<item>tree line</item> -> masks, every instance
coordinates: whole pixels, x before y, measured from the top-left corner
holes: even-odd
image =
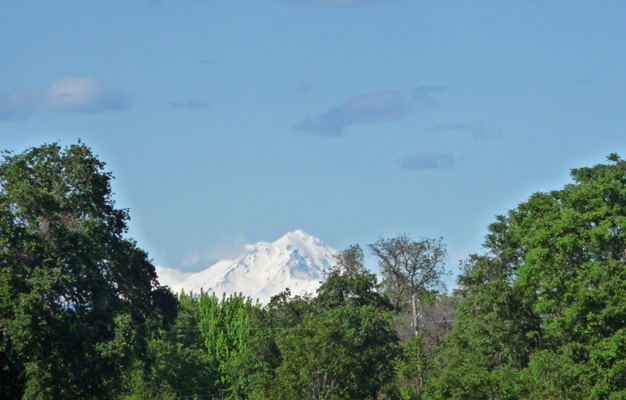
[[[263,306],[238,293],[219,299],[204,293],[176,295],[160,285],[148,255],[126,236],[129,211],[116,208],[110,186],[113,176],[82,142],[65,148],[53,143],[15,154],[6,151],[0,167],[0,399],[8,399],[326,399],[625,399],[626,393],[626,162],[612,153],[605,164],[572,170],[573,182],[560,190],[535,194],[489,226],[483,253],[468,256],[453,292],[444,289],[446,248],[441,239],[414,239],[405,234],[377,241],[365,248],[378,260],[382,280],[366,268],[364,249],[354,244],[338,254],[333,269],[314,296],[292,296],[288,289]]]

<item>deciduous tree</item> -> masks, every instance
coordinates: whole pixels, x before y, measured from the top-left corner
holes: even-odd
[[[129,216],[126,210],[115,208],[110,183],[113,178],[110,172],[103,172],[104,164],[84,145],[79,143],[63,149],[57,144],[44,145],[16,155],[6,153],[0,167],[0,366],[0,385],[4,398],[46,399],[113,398],[121,386],[122,372],[144,348],[148,318],[159,318],[164,322],[175,315],[175,300],[169,292],[158,285],[156,273],[146,253],[131,240],[125,238]]]
[[[447,252],[442,240],[424,239],[417,241],[412,240],[408,235],[402,234],[395,238],[387,239],[381,239],[369,246],[373,254],[378,257],[380,267],[383,278],[381,286],[383,290],[391,299],[397,312],[408,309],[412,296],[419,298],[432,294],[443,287],[444,264]]]
[[[388,300],[375,291],[376,276],[367,272],[353,275],[333,271],[318,292],[318,297],[312,301],[312,309],[299,323],[276,338],[282,361],[277,370],[270,397],[277,399],[376,399],[381,390],[393,379],[393,361],[398,353],[397,338],[389,312],[393,309]]]
[[[607,163],[571,171],[574,183],[549,193],[537,193],[491,225],[485,245],[488,254],[472,257],[459,281],[461,300],[457,313],[455,326],[435,360],[434,375],[427,387],[431,398],[527,398],[610,399],[626,397],[626,239],[626,162],[612,154]]]
[[[364,261],[364,255],[363,251],[359,245],[351,245],[346,249],[336,254],[335,259],[336,263],[336,267],[343,273],[350,274],[350,275],[359,274],[365,272]]]

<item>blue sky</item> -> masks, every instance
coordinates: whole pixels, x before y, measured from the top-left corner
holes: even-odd
[[[262,0],[171,0],[86,2],[68,0],[61,2],[0,2],[0,148],[18,151],[55,140],[66,146],[82,138],[114,173],[117,205],[131,209],[131,234],[159,265],[195,271],[237,251],[245,243],[275,240],[290,230],[303,229],[339,250],[356,243],[364,245],[405,232],[418,237],[443,237],[448,247],[451,270],[470,253],[479,252],[488,224],[535,192],[558,189],[569,181],[569,169],[601,163],[611,151],[626,156],[626,30],[624,1],[576,1]]]

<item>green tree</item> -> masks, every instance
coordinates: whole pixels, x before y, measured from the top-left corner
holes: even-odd
[[[289,331],[300,324],[312,311],[311,297],[292,296],[288,288],[284,292],[272,297],[269,304],[254,314],[251,323],[252,336],[246,353],[242,353],[241,357],[245,362],[246,368],[241,372],[247,375],[250,381],[250,399],[276,399],[277,376],[279,368],[283,362],[283,355],[278,344],[281,338],[287,335]]]
[[[221,386],[214,384],[219,379],[216,361],[210,357],[205,345],[200,326],[201,316],[199,304],[199,297],[182,293],[178,297],[178,311],[176,319],[170,326],[159,325],[151,333],[144,357],[136,361],[135,366],[127,378],[126,395],[122,397],[127,400],[160,399],[192,398],[193,395],[202,398],[207,396],[218,397]]]
[[[456,293],[460,301],[457,309],[454,327],[449,336],[444,339],[443,346],[437,347],[431,352],[429,369],[426,373],[426,398],[449,399],[516,399],[523,398],[524,393],[519,381],[519,372],[527,363],[529,355],[535,347],[539,338],[536,334],[538,326],[538,320],[519,291],[511,285],[514,275],[511,270],[513,261],[505,262],[507,250],[502,248],[494,248],[493,252],[498,255],[496,259],[491,256],[473,256],[468,262],[464,273],[459,279],[460,290]],[[490,228],[493,232],[499,230],[499,225],[494,223]]]
[[[423,336],[414,336],[409,339],[407,344],[403,347],[401,352],[394,365],[396,375],[395,377],[394,388],[397,392],[396,397],[402,400],[417,400],[422,398],[423,387],[426,364],[426,359],[423,349]]]
[[[228,399],[244,399],[248,397],[250,390],[250,344],[255,333],[251,326],[254,315],[260,311],[260,304],[253,304],[251,299],[238,295],[224,296],[220,302],[214,295],[201,294],[199,302],[201,316],[200,326],[208,356],[216,362],[219,373],[216,384],[222,387]]]
[[[428,384],[428,391],[432,398],[532,398],[605,399],[626,397],[626,296],[626,183],[626,162],[611,154],[608,163],[571,171],[574,182],[557,191],[535,194],[527,201],[491,226],[485,245],[488,251],[486,255],[472,257],[459,281],[462,299],[457,314],[455,327],[436,359],[433,379]]]
[[[343,274],[334,270],[318,291],[318,297],[312,301],[311,311],[305,315],[299,323],[276,338],[282,361],[277,369],[270,398],[283,399],[376,399],[383,389],[393,378],[392,364],[398,352],[397,338],[390,313],[392,306],[386,298],[375,292],[376,278],[373,274]]]
[[[378,257],[381,271],[383,278],[381,285],[382,290],[389,296],[397,312],[406,311],[409,307],[413,295],[418,299],[424,298],[435,293],[443,288],[444,264],[447,252],[441,240],[425,239],[414,241],[406,233],[395,238],[387,239],[381,239],[369,246],[373,254]]]
[[[441,344],[444,339],[452,330],[456,305],[456,298],[443,294],[428,301],[418,303],[417,311],[419,316],[417,332],[408,320],[412,320],[413,316],[406,313],[396,317],[396,325],[402,345],[402,350],[394,365],[396,375],[389,391],[392,399],[412,400],[421,399],[424,393],[424,382],[428,375],[433,348]]]
[[[145,252],[138,248],[134,241],[124,238],[129,217],[127,211],[115,208],[110,185],[112,174],[103,170],[104,166],[83,143],[62,149],[57,143],[27,150],[17,155],[6,153],[0,167],[0,366],[0,386],[4,398],[46,399],[113,398],[122,385],[123,371],[145,347],[146,321],[154,317],[165,323],[175,315],[175,300],[169,292],[158,285],[156,273]]]

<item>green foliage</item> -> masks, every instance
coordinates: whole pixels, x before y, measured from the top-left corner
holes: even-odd
[[[253,305],[251,299],[236,295],[226,296],[220,301],[214,296],[202,294],[199,300],[200,311],[201,315],[200,326],[208,356],[217,363],[219,374],[217,384],[224,387],[228,399],[239,399],[246,398],[250,388],[249,377],[246,372],[248,367],[246,360],[250,353],[249,349],[252,335],[251,323],[253,316],[260,308],[259,304]]]
[[[459,283],[462,300],[457,313],[456,327],[435,359],[435,376],[429,383],[428,392],[431,398],[541,398],[596,399],[619,398],[626,395],[625,343],[626,321],[626,226],[626,162],[611,154],[609,163],[571,171],[574,182],[557,191],[537,194],[491,226],[486,242],[487,256],[472,256]]]
[[[310,297],[291,296],[289,289],[271,298],[270,302],[266,307],[255,314],[251,322],[251,328],[254,333],[249,343],[248,352],[242,358],[246,363],[246,369],[242,370],[250,379],[250,399],[276,399],[277,376],[278,370],[283,362],[283,355],[277,343],[283,337],[289,334],[290,330],[297,326],[311,313],[312,307]]]
[[[396,378],[396,385],[398,393],[398,398],[402,400],[417,400],[421,398],[423,387],[423,381],[425,365],[425,358],[423,352],[423,338],[418,336],[413,336],[403,348],[402,351],[395,364]]]
[[[146,321],[160,313],[162,320],[173,313],[163,312],[174,307],[175,301],[168,291],[158,286],[155,270],[147,256],[134,242],[123,237],[128,219],[127,210],[115,209],[110,186],[111,173],[103,172],[104,164],[96,158],[86,146],[79,144],[63,149],[55,143],[28,150],[18,155],[5,154],[0,170],[0,360],[2,364],[0,379],[3,395],[12,398],[45,399],[112,398],[119,389],[124,370],[145,349]]]
[[[536,194],[489,226],[484,255],[472,255],[466,262],[454,296],[441,294],[445,248],[439,240],[414,241],[405,235],[388,240],[382,239],[370,247],[380,262],[384,278],[378,292],[376,276],[364,269],[362,249],[353,245],[337,257],[338,267],[330,273],[315,298],[291,296],[288,290],[274,297],[265,308],[240,295],[227,297],[181,295],[178,299],[157,283],[154,267],[136,243],[125,238],[128,212],[114,208],[110,186],[111,175],[85,145],[79,144],[64,149],[53,143],[16,155],[6,154],[0,168],[0,398],[31,399],[119,398],[128,400],[221,397],[231,399],[554,399],[626,399],[626,162],[612,153],[608,163],[571,171],[575,181],[561,190]],[[418,331],[406,324],[412,297],[417,298]],[[450,314],[456,309],[454,328],[450,334]],[[399,345],[398,331],[406,345]]]
[[[143,360],[138,360],[134,368],[127,378],[127,395],[122,398],[128,400],[157,399],[173,399],[185,396],[218,396],[220,386],[215,385],[218,375],[216,362],[208,354],[200,328],[200,316],[199,298],[182,293],[178,298],[178,314],[174,323],[167,327],[163,326],[153,332],[147,346],[146,353]]]
[[[376,291],[377,280],[377,276],[366,271],[357,274],[343,273],[335,269],[328,275],[326,280],[318,290],[317,296],[312,302],[315,307],[321,312],[348,305],[355,306],[372,306],[383,311],[392,311],[393,308],[387,296],[382,295]]]
[[[397,338],[389,312],[392,308],[388,300],[373,290],[376,282],[375,277],[369,273],[357,274],[342,274],[338,271],[333,271],[318,292],[318,297],[312,301],[310,311],[303,315],[300,322],[275,338],[282,361],[276,371],[276,377],[268,391],[273,399],[375,399],[386,384],[390,383],[393,377],[393,369],[389,367],[398,353]]]

